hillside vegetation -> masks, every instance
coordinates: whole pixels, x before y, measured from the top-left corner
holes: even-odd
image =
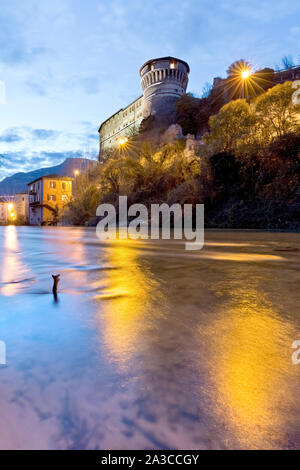
[[[77,178],[74,197],[68,209],[68,219],[75,224],[86,224],[94,216],[99,203],[108,202],[117,205],[119,195],[128,195],[129,204],[139,202],[148,206],[152,203],[205,203],[205,226],[212,227],[237,228],[300,229],[300,129],[299,120],[300,106],[292,103],[293,90],[290,82],[267,89],[254,100],[234,99],[224,104],[205,97],[201,102],[189,95],[184,95],[177,103],[178,122],[181,126],[184,134],[191,133],[198,136],[197,140],[183,137],[171,140],[167,143],[148,141],[146,132],[129,139],[127,146],[115,150],[106,161]],[[202,128],[201,139],[198,133]]]

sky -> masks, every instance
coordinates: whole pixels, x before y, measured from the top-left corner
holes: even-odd
[[[169,55],[188,61],[191,69],[188,90],[201,97],[203,86],[217,76],[225,76],[227,67],[234,61],[242,58],[251,62],[255,68],[280,66],[281,58],[285,55],[291,55],[297,65],[300,60],[300,0],[215,0],[74,0],[1,0],[0,11],[0,180],[19,171],[28,171],[57,164],[69,157],[97,158],[99,137],[97,131],[102,121],[137,97],[141,95],[139,68],[148,59]]]

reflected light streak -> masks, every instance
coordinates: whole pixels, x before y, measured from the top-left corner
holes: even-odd
[[[218,350],[217,365],[212,366],[214,387],[217,391],[214,404],[218,420],[225,422],[226,427],[232,430],[240,446],[248,448],[271,448],[280,442],[286,442],[285,436],[281,434],[284,427],[282,420],[283,413],[276,410],[283,404],[288,407],[289,399],[291,392],[291,381],[289,363],[284,344],[289,344],[289,334],[288,327],[277,317],[272,307],[264,302],[257,302],[258,292],[253,289],[245,289],[241,288],[232,295],[240,301],[234,306],[229,306],[223,310],[222,319],[216,322],[212,327],[212,334],[217,336],[218,342],[215,346]]]
[[[139,258],[140,254],[139,250],[130,240],[122,241],[116,240],[108,249],[107,261],[111,266],[116,268],[107,271],[104,281],[107,286],[102,295],[96,297],[101,305],[101,328],[104,328],[104,341],[109,355],[112,360],[117,363],[121,370],[128,366],[128,361],[134,352],[141,347],[142,334],[147,327],[145,319],[146,312],[151,308],[151,302],[153,297],[158,297],[157,290],[157,284],[147,266],[141,264]]]
[[[1,289],[2,296],[3,295],[9,296],[15,294],[18,289],[18,285],[15,281],[19,278],[22,268],[17,251],[19,247],[16,227],[12,225],[13,226],[6,226],[4,234],[4,248],[2,252],[3,259],[1,265],[1,283],[4,283]]]

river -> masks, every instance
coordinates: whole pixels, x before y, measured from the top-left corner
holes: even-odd
[[[292,363],[292,343],[300,338],[300,234],[269,233],[246,231],[206,231],[204,250],[187,252],[182,241],[121,241],[99,242],[94,229],[19,227],[0,227],[1,258],[0,275],[0,340],[6,343],[6,365],[0,366],[1,400],[0,423],[0,449],[291,449],[300,448],[299,366]],[[52,273],[61,275],[57,300],[52,293]]]

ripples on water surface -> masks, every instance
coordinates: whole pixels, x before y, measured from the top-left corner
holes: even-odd
[[[1,399],[0,424],[0,449],[151,449],[296,448],[300,448],[299,367],[291,364],[292,342],[300,338],[299,300],[300,238],[298,234],[207,231],[204,250],[197,252],[185,252],[183,243],[176,241],[122,241],[99,243],[93,229],[1,227],[0,304],[0,337],[7,345],[7,367],[0,366]],[[51,274],[61,273],[60,292],[56,303],[51,292]]]

